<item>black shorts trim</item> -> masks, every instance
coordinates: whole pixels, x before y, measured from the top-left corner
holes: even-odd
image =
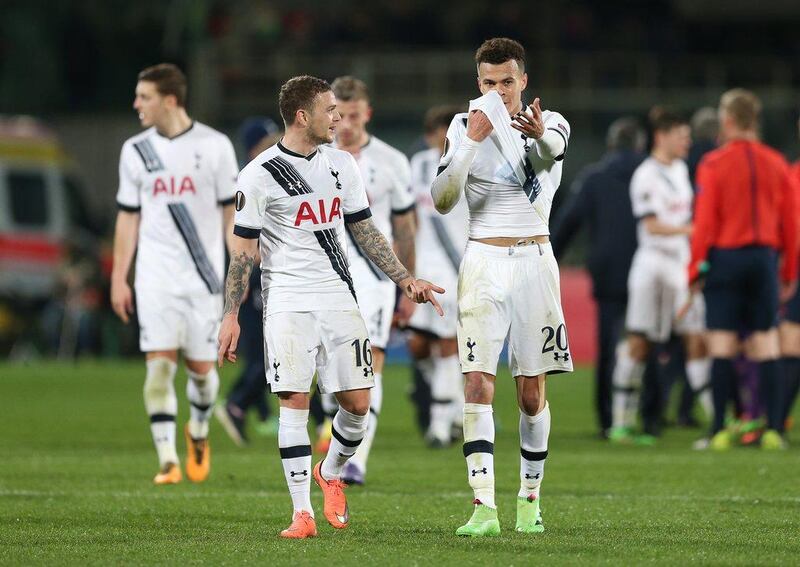
[[[251,239],[255,239],[259,238],[260,234],[260,229],[246,227],[239,225],[235,225],[233,231],[234,234],[242,238]]]
[[[371,210],[368,206],[367,208],[361,210],[354,213],[344,213],[344,223],[350,224],[368,219],[372,216]]]
[[[401,209],[392,209],[391,213],[393,216],[398,215],[402,215],[415,210],[416,208],[416,203],[412,203],[412,204],[405,208]]]

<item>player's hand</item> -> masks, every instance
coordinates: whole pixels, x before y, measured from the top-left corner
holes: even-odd
[[[688,297],[682,306],[678,310],[675,317],[677,323],[680,323],[688,313],[692,306],[695,295],[696,295],[702,292],[703,284],[703,279],[698,279],[690,285]]]
[[[540,100],[538,97],[527,107],[531,110],[532,115],[528,114],[524,109],[515,115],[512,119],[511,127],[521,132],[529,138],[535,139],[539,139],[543,136],[545,129],[542,117],[542,111],[540,105]]]
[[[797,291],[798,283],[795,281],[790,283],[786,282],[781,282],[780,293],[780,302],[785,303],[789,301],[794,296]]]
[[[434,292],[441,294],[445,293],[444,289],[428,281],[409,277],[401,283],[400,287],[408,298],[415,303],[423,303],[430,302],[440,316],[444,315],[443,310],[434,295]]]
[[[399,300],[396,312],[395,320],[398,326],[403,327],[407,325],[415,310],[417,304],[404,294]]]
[[[230,363],[235,363],[237,358],[235,351],[236,351],[240,334],[240,327],[238,321],[238,313],[228,313],[223,318],[220,329],[218,339],[219,346],[218,353],[218,365],[221,369],[226,358]]]
[[[479,110],[475,110],[470,113],[468,118],[466,136],[476,142],[481,142],[490,135],[494,128],[486,114]]]
[[[129,315],[134,312],[133,305],[133,295],[130,287],[126,281],[112,281],[111,286],[111,300],[112,308],[116,315],[126,324],[129,322]]]

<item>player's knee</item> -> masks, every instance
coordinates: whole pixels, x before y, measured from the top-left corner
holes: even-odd
[[[541,398],[540,394],[538,390],[531,390],[530,392],[526,392],[519,398],[519,405],[522,412],[529,416],[534,416],[540,411],[544,404],[544,402]]]
[[[174,387],[173,383],[176,370],[176,364],[167,358],[154,358],[147,361],[147,370],[143,392],[145,401],[149,411],[166,410],[169,403],[170,398],[174,398]]]
[[[493,384],[480,372],[469,372],[465,374],[465,401],[468,403],[491,403],[493,395]]]
[[[346,411],[352,414],[362,416],[368,413],[370,409],[370,398],[369,391],[363,391],[359,392],[354,392],[350,395],[338,397],[339,406]]]
[[[649,355],[650,345],[648,340],[643,335],[633,334],[628,336],[627,346],[628,354],[634,361],[641,362],[645,361]]]

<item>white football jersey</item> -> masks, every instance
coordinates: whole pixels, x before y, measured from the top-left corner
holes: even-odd
[[[654,158],[650,157],[643,161],[635,171],[631,181],[630,192],[634,217],[638,219],[653,215],[661,222],[674,226],[681,226],[690,222],[692,214],[693,191],[686,163],[678,158],[669,165],[665,165]],[[655,249],[668,253],[683,261],[689,261],[689,237],[684,235],[653,235],[646,230],[643,223],[639,221],[637,229],[639,247]]]
[[[465,193],[469,211],[469,238],[476,239],[495,237],[521,237],[539,235],[549,235],[549,216],[553,199],[561,181],[563,154],[551,162],[540,159],[532,141],[520,134],[519,144],[526,149],[527,159],[526,170],[531,167],[534,174],[532,194],[546,218],[542,218],[534,209],[530,200],[505,156],[501,152],[494,131],[480,144],[468,175]],[[440,162],[440,169],[448,166],[466,133],[468,113],[460,113],[455,116],[448,130],[445,153]],[[545,128],[553,130],[561,135],[568,147],[571,127],[561,114],[545,110],[542,114]]]
[[[410,168],[409,161],[403,153],[374,136],[370,136],[369,140],[355,157],[366,191],[375,225],[386,238],[389,244],[393,244],[392,227],[392,215],[405,213],[412,209],[415,203],[411,189]],[[387,276],[369,260],[354,240],[348,235],[349,242],[348,251],[352,274],[357,287],[369,285],[379,280],[389,281]]]
[[[437,149],[433,148],[416,153],[410,160],[412,185],[416,200],[417,222],[416,247],[417,269],[418,276],[427,279],[432,279],[443,271],[456,275],[468,240],[469,211],[465,199],[460,199],[448,214],[442,215],[436,211],[431,194],[431,184],[435,177],[441,155]]]
[[[194,122],[188,130],[172,138],[163,136],[153,127],[127,140],[122,147],[119,168],[119,187],[116,199],[121,210],[140,213],[135,279],[136,288],[191,293],[203,290],[212,294],[222,294],[223,286],[225,245],[222,206],[233,203],[238,166],[232,144],[225,135],[199,122]]]
[[[260,238],[262,281],[262,293],[267,314],[290,311],[348,310],[357,309],[355,292],[347,258],[345,224],[370,218],[371,213],[363,183],[354,159],[350,154],[330,147],[321,147],[307,157],[297,154],[279,143],[260,154],[240,171],[237,186],[234,234],[246,238]]]

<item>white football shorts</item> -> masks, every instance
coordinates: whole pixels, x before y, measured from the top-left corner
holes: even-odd
[[[560,298],[560,281],[558,267],[550,244],[532,245],[516,247],[500,247],[469,241],[461,266],[458,284],[458,323],[457,330],[462,373],[477,371],[496,375],[498,360],[505,340],[508,335],[511,376],[532,376],[572,371],[573,366]]]
[[[392,281],[371,281],[368,285],[361,287],[355,279],[355,288],[358,306],[367,328],[369,338],[373,347],[385,349],[389,340],[395,306],[396,286]]]
[[[218,345],[218,334],[223,308],[223,294],[211,294],[203,292],[195,292],[190,294],[174,295],[160,290],[136,288],[136,307],[140,329],[140,349],[144,352],[171,350],[182,350],[187,359],[199,361],[213,361],[217,359]]]
[[[341,311],[325,311],[311,312],[279,312],[268,315],[263,322],[266,347],[265,356],[267,379],[273,392],[310,392],[315,371],[317,372],[317,381],[321,394],[374,387],[371,346],[361,314],[357,310]]]
[[[634,256],[628,280],[629,296],[626,315],[626,328],[628,332],[641,334],[654,342],[666,342],[673,331],[679,334],[698,333],[704,331],[705,307],[701,294],[696,294],[689,310],[682,320],[676,322],[676,316],[689,297],[688,277],[685,262],[655,250],[640,249]]]

